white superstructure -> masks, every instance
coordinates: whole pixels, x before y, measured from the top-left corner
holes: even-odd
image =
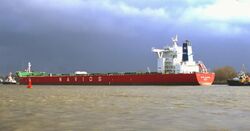
[[[75,71],[75,74],[78,75],[86,75],[89,74],[85,71]]]
[[[207,71],[205,65],[200,62],[196,63],[193,59],[192,47],[190,42],[187,39],[183,44],[183,46],[178,46],[178,42],[177,44],[178,38],[176,34],[175,38],[171,38],[173,42],[171,46],[165,47],[162,49],[158,49],[152,48],[152,51],[156,53],[158,58],[157,63],[157,72],[162,73],[171,73],[175,74],[180,73],[188,73],[201,72],[205,72]]]

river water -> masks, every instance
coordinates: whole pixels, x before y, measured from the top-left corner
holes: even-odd
[[[33,89],[28,89],[23,85],[0,85],[0,131],[13,131],[11,130],[22,131],[69,130],[76,131],[80,130],[93,131],[150,131],[184,130],[188,131],[217,130],[221,130],[225,131],[230,130],[250,130],[250,87],[231,87],[223,85],[217,85],[204,87],[202,86],[43,86],[33,85]]]

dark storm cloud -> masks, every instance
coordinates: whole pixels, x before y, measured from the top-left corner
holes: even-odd
[[[54,72],[71,72],[77,70],[84,70],[92,72],[127,71],[145,71],[148,66],[154,71],[156,67],[156,59],[151,51],[151,47],[161,47],[171,42],[171,37],[178,33],[180,37],[180,42],[186,39],[193,41],[195,56],[198,59],[202,59],[210,68],[226,65],[231,65],[237,67],[244,62],[248,67],[250,63],[240,58],[249,52],[247,36],[249,35],[249,26],[247,23],[249,19],[236,19],[236,21],[229,16],[225,19],[220,19],[207,13],[215,2],[208,1],[198,2],[187,1],[183,0],[179,2],[173,1],[161,1],[163,0],[149,1],[143,0],[139,2],[130,0],[120,1],[105,0],[101,1],[75,0],[4,0],[0,2],[0,53],[2,63],[0,67],[0,72],[5,73],[22,69],[26,67],[27,62],[31,61],[34,69],[43,71]],[[203,16],[200,16],[200,12],[204,12]]]

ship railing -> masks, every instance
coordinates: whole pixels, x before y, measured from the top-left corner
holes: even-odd
[[[110,72],[112,73],[94,73],[89,75],[110,75],[108,76],[113,75],[136,75],[149,74],[160,74],[157,72],[149,72],[151,73],[147,72],[114,72],[116,73]]]

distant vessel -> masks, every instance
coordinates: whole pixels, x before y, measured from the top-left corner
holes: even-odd
[[[32,80],[32,84],[43,84],[66,85],[75,85],[73,84],[82,85],[210,85],[213,83],[215,75],[214,73],[208,72],[205,66],[202,62],[195,62],[193,59],[192,47],[190,41],[186,40],[183,44],[183,46],[178,46],[177,41],[178,41],[177,36],[174,38],[172,38],[173,44],[169,46],[162,49],[158,49],[152,48],[152,51],[156,54],[158,58],[157,62],[158,64],[157,68],[157,72],[136,72],[114,73],[88,73],[84,71],[78,71],[73,74],[54,74],[43,72],[37,72],[31,71],[31,64],[29,63],[27,71],[18,71],[17,75],[20,84],[27,84],[29,80]]]
[[[16,84],[17,83],[15,79],[13,78],[12,77],[12,73],[10,72],[8,76],[2,83],[5,84]]]
[[[250,77],[243,71],[242,71],[237,75],[238,76],[232,79],[227,80],[228,85],[233,86],[250,86]]]

